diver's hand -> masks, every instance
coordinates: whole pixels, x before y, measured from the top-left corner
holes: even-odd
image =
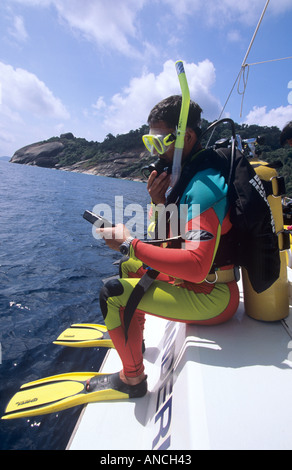
[[[109,227],[101,228],[96,229],[96,232],[100,234],[105,241],[107,245],[108,246],[112,249],[116,251],[119,251],[120,246],[127,238],[131,236],[131,234],[129,230],[122,224],[117,224],[117,225],[113,227]]]
[[[157,176],[158,173],[155,169],[150,175],[148,180],[147,187],[150,196],[152,201],[155,205],[160,204],[165,204],[166,199],[165,194],[170,184],[171,176],[166,173],[168,172],[164,172]]]

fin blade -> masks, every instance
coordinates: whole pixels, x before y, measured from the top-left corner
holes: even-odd
[[[95,324],[73,324],[70,328],[66,329],[53,343],[58,345],[70,347],[98,347],[115,348],[107,332],[107,328],[103,325]]]
[[[70,373],[50,377],[31,382],[23,385],[20,389],[11,399],[6,408],[4,416],[0,419],[4,420],[43,415],[60,411],[76,406],[94,402],[126,399],[130,398],[128,394],[111,388],[98,390],[91,392],[86,391],[86,381],[97,376],[105,376],[109,374],[97,373]]]
[[[103,339],[99,340],[87,340],[72,342],[63,341],[57,340],[52,343],[60,346],[80,348],[88,348],[99,347],[110,348],[114,349],[114,346],[112,340],[108,339]]]
[[[85,382],[93,377],[94,377],[100,374],[99,373],[87,372],[72,372],[74,373],[70,373],[60,374],[44,378],[39,379],[22,385],[21,388],[22,389],[33,387],[36,387],[40,385],[45,385],[53,382],[68,381],[72,381]]]

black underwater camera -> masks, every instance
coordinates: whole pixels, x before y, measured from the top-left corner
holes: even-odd
[[[157,171],[158,176],[166,170],[167,174],[171,174],[172,167],[172,163],[167,162],[167,161],[162,158],[158,158],[155,162],[152,163],[148,166],[142,167],[141,172],[144,178],[148,179],[151,173],[155,170]]]

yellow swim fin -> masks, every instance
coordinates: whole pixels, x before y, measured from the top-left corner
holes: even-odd
[[[108,333],[106,326],[97,324],[74,324],[63,332],[62,332],[58,338],[53,343],[58,345],[72,347],[101,347],[114,348],[112,341]]]
[[[1,419],[5,420],[10,419],[42,415],[56,412],[79,405],[85,404],[93,402],[125,399],[143,397],[147,392],[147,381],[146,379],[138,385],[130,386],[121,381],[119,372],[111,374],[95,373],[88,373],[70,373],[53,376],[25,384],[21,388],[12,398],[8,404],[4,415]]]

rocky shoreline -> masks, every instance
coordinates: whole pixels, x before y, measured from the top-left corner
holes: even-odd
[[[47,141],[35,143],[24,147],[16,151],[10,161],[12,163],[22,164],[74,172],[81,173],[140,181],[145,181],[141,173],[141,168],[150,163],[149,154],[143,150],[143,147],[120,153],[111,151],[104,151],[97,156],[95,155],[86,158],[86,154],[87,148],[93,144],[81,139],[77,139],[70,133]],[[80,144],[82,140],[82,147],[79,154]],[[74,143],[76,147],[74,156]],[[67,163],[70,159],[74,162]]]

